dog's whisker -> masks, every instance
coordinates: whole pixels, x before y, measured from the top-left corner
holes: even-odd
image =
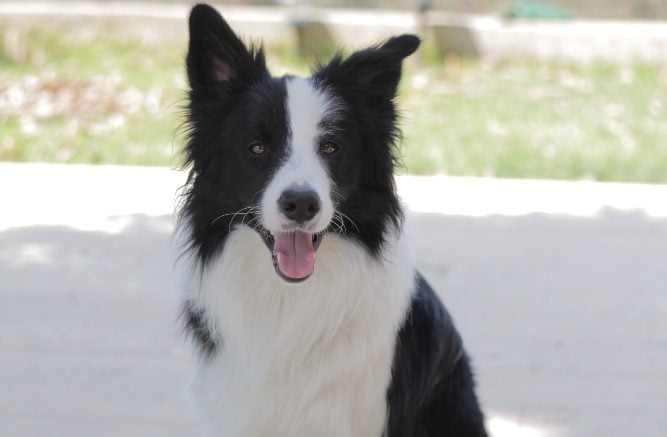
[[[231,213],[222,214],[216,217],[212,220],[210,225],[213,226],[216,222],[225,217],[229,216],[234,216],[238,214],[243,213],[244,210],[251,208],[255,208],[255,206],[250,206],[239,209],[235,212]],[[232,218],[231,220],[233,220],[233,217]]]
[[[241,224],[244,224],[245,219],[247,218],[248,214],[252,213],[255,214],[256,212],[256,208],[252,208],[247,211],[246,211],[241,220]]]
[[[256,215],[257,216],[252,217],[246,224],[245,222],[246,225],[257,230],[260,230],[260,217]]]
[[[346,229],[343,221],[341,216],[340,215],[335,213],[334,216],[333,222],[336,226],[338,235],[342,235],[346,234]]]
[[[342,216],[338,211],[336,215],[336,216],[339,229],[340,229],[341,234],[345,234],[348,232],[347,231],[344,220]]]
[[[339,235],[342,235],[347,234],[347,229],[345,225],[344,214],[337,210],[334,211],[334,216],[332,220],[336,225],[339,230]],[[350,220],[350,222],[354,223]]]
[[[338,213],[339,214],[353,225],[357,231],[358,233],[360,230],[356,223],[347,215],[340,211],[337,211]]]
[[[243,224],[249,214],[257,214],[259,211],[259,207],[256,205],[252,205],[241,208],[233,213],[228,213],[222,214],[218,216],[212,220],[210,226],[214,226],[216,222],[225,217],[230,217],[228,225],[228,232],[231,232],[232,225],[236,223],[235,222],[236,216],[242,216],[240,223]]]

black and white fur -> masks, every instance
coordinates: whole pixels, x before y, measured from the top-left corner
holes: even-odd
[[[399,134],[394,100],[401,73],[402,60],[418,48],[419,38],[407,34],[316,68],[311,77],[271,77],[261,49],[245,46],[213,7],[198,4],[191,12],[187,69],[190,86],[185,156],[191,172],[180,213],[178,236],[183,250],[178,264],[184,273],[183,317],[198,357],[191,388],[199,408],[210,418],[214,435],[228,437],[290,436],[327,437],[368,437],[485,436],[483,418],[475,395],[469,363],[451,319],[432,289],[416,270],[401,226],[403,215],[393,182],[394,146]],[[283,232],[310,236],[317,257],[312,272],[289,278],[276,260],[275,238]],[[303,214],[293,216],[289,208],[300,206],[309,195]],[[285,207],[286,192],[297,197]],[[302,268],[311,265],[295,254]]]

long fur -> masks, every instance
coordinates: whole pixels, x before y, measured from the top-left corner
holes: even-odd
[[[192,9],[187,67],[190,86],[185,161],[190,170],[178,228],[183,320],[198,359],[190,385],[194,400],[207,417],[214,435],[228,437],[290,436],[403,437],[427,436],[482,437],[486,435],[467,356],[449,314],[423,277],[417,272],[402,225],[403,214],[394,184],[395,145],[399,135],[394,102],[404,59],[418,48],[419,39],[408,34],[317,67],[310,78],[272,77],[266,67],[262,50],[245,46],[213,7],[199,5]],[[316,259],[311,276],[289,281],[276,258],[274,241],[281,232],[300,232],[312,237]],[[312,219],[297,223],[287,218],[279,200],[287,190],[307,191],[314,206]]]

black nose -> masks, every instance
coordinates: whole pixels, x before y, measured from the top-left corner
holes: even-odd
[[[296,222],[301,223],[311,220],[320,211],[320,202],[317,193],[311,190],[289,189],[281,194],[278,203],[280,210],[287,218]]]

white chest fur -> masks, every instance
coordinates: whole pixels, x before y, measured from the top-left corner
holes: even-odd
[[[287,284],[274,272],[269,253],[255,231],[243,226],[230,233],[222,254],[210,263],[195,287],[186,295],[207,311],[213,328],[225,342],[213,357],[199,362],[192,378],[191,387],[197,405],[213,422],[214,435],[225,437],[301,436],[308,437],[380,437],[386,421],[386,392],[389,382],[397,332],[407,310],[414,281],[414,269],[400,239],[384,246],[381,260],[372,259],[357,243],[331,235],[325,237],[319,249],[314,274],[302,284]]]

